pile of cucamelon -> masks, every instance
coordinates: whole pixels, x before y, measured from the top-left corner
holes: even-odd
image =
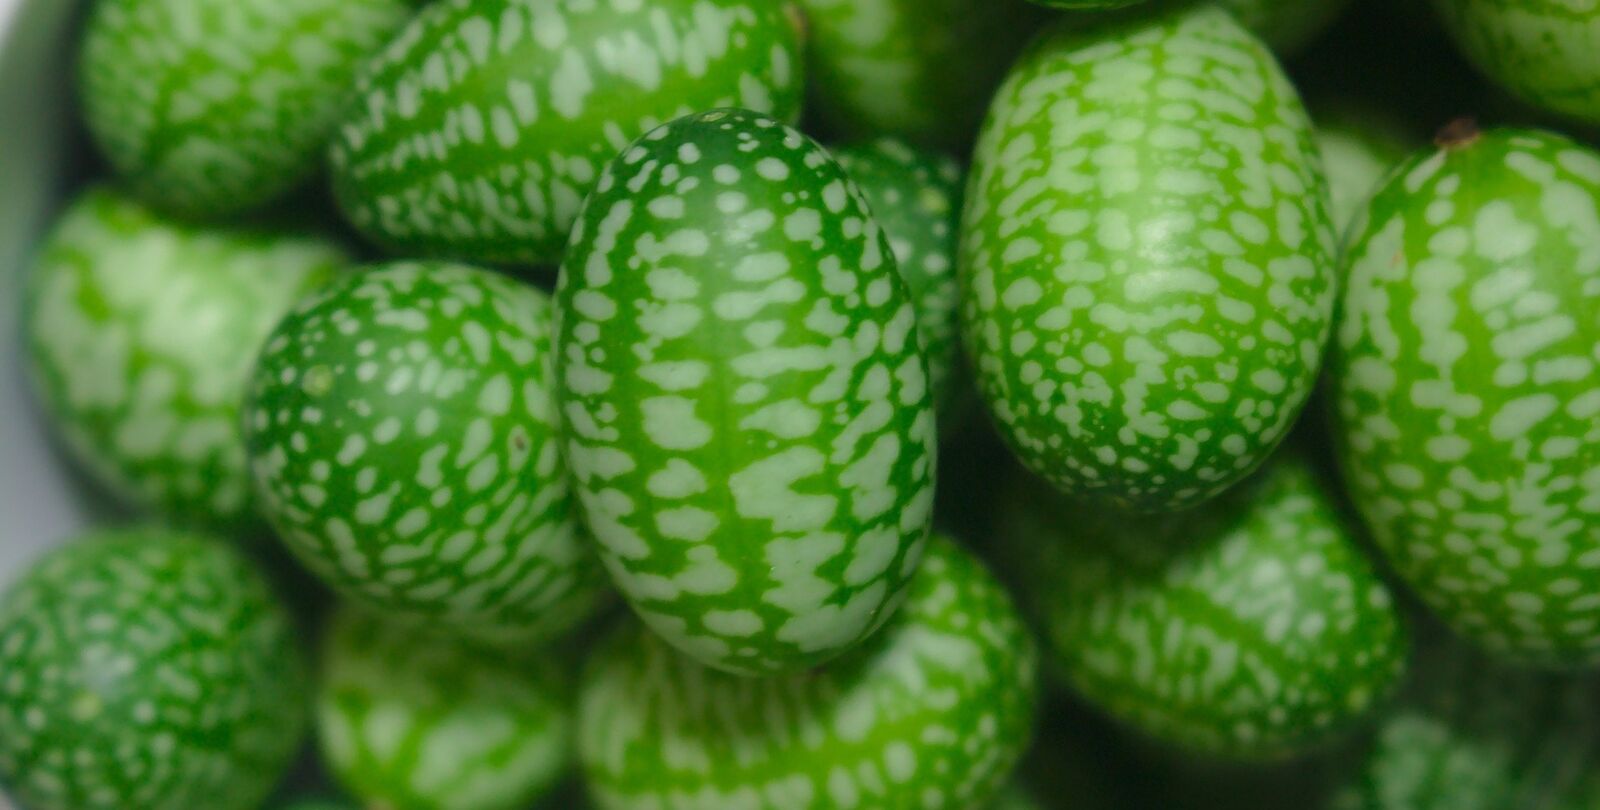
[[[0,596],[0,787],[25,810],[980,810],[1037,809],[1586,810],[1600,801],[1600,413],[1600,105],[1600,4],[1578,0],[91,0],[76,47],[77,104],[104,175],[77,192],[37,251],[20,305],[32,388],[61,448],[118,516],[44,555]]]

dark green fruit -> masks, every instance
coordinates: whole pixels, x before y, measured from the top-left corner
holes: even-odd
[[[1466,56],[1492,80],[1530,104],[1591,123],[1600,123],[1600,61],[1595,58],[1600,43],[1600,17],[1587,0],[1433,0],[1440,19]]]
[[[549,297],[533,286],[471,267],[439,263],[400,263],[380,267],[331,285],[294,310],[267,341],[253,376],[245,417],[249,453],[261,507],[291,550],[319,577],[350,598],[392,618],[491,641],[524,643],[558,634],[592,612],[604,592],[604,576],[581,536],[555,430],[558,420],[552,400]]]
[[[977,561],[947,538],[935,535],[906,603],[892,621],[860,648],[817,671],[750,680],[712,670],[679,653],[634,622],[602,646],[586,673],[579,711],[579,753],[591,795],[602,810],[772,808],[797,810],[951,808],[982,808],[1000,792],[1028,741],[1035,711],[1035,646],[1006,592]]]
[[[365,73],[329,156],[335,191],[346,216],[368,237],[397,252],[484,261],[545,264],[559,261],[572,223],[604,164],[636,137],[677,116],[718,107],[742,106],[792,121],[799,116],[802,81],[797,25],[791,8],[777,0],[439,0],[422,12]]]
[[[991,414],[1005,439],[1026,465],[1067,493],[1139,511],[1169,511],[1197,505],[1238,482],[1260,464],[1287,433],[1311,391],[1331,323],[1335,289],[1334,230],[1309,122],[1294,88],[1265,47],[1221,10],[1198,8],[1088,25],[1071,21],[1036,42],[1001,88],[978,146],[962,226],[963,338]]]
[[[1600,327],[1600,154],[1558,135],[1531,131],[1478,132],[1465,128],[1445,134],[1442,147],[1413,157],[1377,194],[1347,243],[1348,278],[1332,373],[1337,393],[1337,438],[1350,495],[1395,569],[1436,613],[1459,633],[1504,656],[1554,665],[1600,662],[1600,411],[1596,369]]]
[[[811,90],[808,111],[835,137],[849,142],[890,135],[921,146],[967,153],[991,94],[1044,13],[1021,0],[798,0],[805,13],[808,80]]]
[[[606,167],[574,230],[557,291],[558,389],[570,463],[589,527],[618,588],[654,631],[704,663],[738,673],[773,673],[814,667],[861,642],[893,614],[921,555],[932,507],[935,430],[926,361],[919,344],[916,312],[889,246],[860,192],[821,146],[771,117],[725,109],[687,117],[648,134]]]
[[[219,540],[156,529],[94,532],[48,555],[28,571],[0,599],[0,780],[16,799],[32,810],[255,810],[283,774],[299,744],[304,725],[304,672],[287,611],[249,562]]]
[[[896,139],[882,138],[866,143],[833,148],[833,155],[866,197],[873,215],[888,236],[898,266],[916,306],[919,335],[929,361],[930,385],[939,410],[948,412],[955,385],[951,378],[960,362],[957,336],[959,287],[955,269],[962,176],[960,166],[950,157],[919,150]]]
[[[1594,765],[1597,706],[1592,678],[1544,675],[1507,667],[1447,643],[1419,654],[1417,670],[1400,705],[1380,721],[1373,743],[1329,803],[1329,810],[1505,810],[1509,808],[1553,808],[1552,799],[1574,793],[1576,779]]]
[[[553,787],[567,766],[571,754],[572,714],[570,688],[553,662],[532,652],[513,657],[481,650],[446,639],[418,636],[407,628],[344,608],[334,615],[324,643],[316,697],[318,742],[331,773],[368,807],[401,810],[523,810]]]
[[[1002,506],[1001,556],[1016,573],[1024,600],[1042,628],[1050,661],[1068,684],[1091,703],[1147,735],[1190,751],[1231,758],[1273,758],[1305,750],[1349,727],[1388,695],[1406,667],[1408,638],[1391,596],[1305,461],[1291,455],[1274,462],[1255,477],[1201,508],[1176,515],[1127,516],[1064,500],[1038,481],[1020,481]]]
[[[1288,54],[1298,50],[1325,30],[1350,4],[1350,0],[1209,0],[1231,13],[1246,27],[1259,36],[1279,53]]]
[[[84,114],[98,145],[114,168],[145,199],[162,210],[194,216],[222,216],[258,207],[294,189],[317,170],[325,143],[332,132],[359,66],[411,16],[410,0],[98,0],[85,28],[79,67]]]
[[[255,229],[198,227],[167,220],[116,192],[99,187],[85,193],[65,213],[43,245],[24,296],[25,346],[34,386],[44,408],[75,457],[120,500],[178,522],[220,527],[234,533],[254,523],[240,413],[251,362],[275,323],[299,299],[335,275],[347,260],[340,247],[319,239]]]

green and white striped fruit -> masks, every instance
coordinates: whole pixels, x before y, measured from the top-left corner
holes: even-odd
[[[895,611],[922,554],[932,506],[935,428],[914,306],[885,237],[855,185],[821,146],[772,118],[748,111],[722,110],[685,117],[648,134],[606,167],[578,222],[557,288],[557,369],[567,454],[588,523],[615,582],[647,624],[676,647],[716,668],[743,673],[775,673],[817,666],[867,638]]]
[[[317,238],[257,230],[197,227],[168,220],[114,191],[101,188],[85,192],[62,217],[43,246],[24,296],[26,357],[37,394],[67,446],[97,480],[125,502],[183,523],[239,530],[254,523],[240,414],[250,363],[278,319],[299,299],[342,269],[347,259],[339,247]]]
[[[42,558],[0,598],[0,779],[13,798],[32,810],[255,810],[261,804],[298,749],[305,723],[303,665],[289,614],[253,565],[222,541],[156,528],[92,532]]]
[[[550,637],[589,615],[605,593],[604,576],[580,533],[561,455],[551,390],[550,302],[545,293],[530,285],[475,268],[442,263],[396,263],[333,284],[295,309],[267,341],[253,376],[244,421],[260,507],[296,556],[339,593],[389,617],[494,642],[522,642]]]
[[[1150,737],[1191,751],[1230,758],[1269,758],[1300,752],[1350,726],[1390,692],[1405,669],[1409,640],[1391,595],[1338,516],[1335,506],[1305,461],[1290,455],[1269,465],[1260,474],[1201,508],[1175,515],[1129,516],[1067,501],[1036,480],[1021,481],[1002,505],[1001,556],[1016,573],[1023,600],[1040,624],[1056,672],[1089,702]]]
[[[999,92],[978,146],[962,226],[963,336],[983,393],[1004,438],[1027,466],[1067,493],[1141,511],[1176,510],[1201,503],[1236,483],[1261,463],[1288,431],[1312,388],[1330,325],[1335,293],[1334,232],[1309,121],[1292,86],[1266,48],[1222,11],[1204,7],[1085,26],[1070,21],[1032,46]]]
[[[1329,802],[1328,810],[1505,810],[1509,808],[1553,808],[1552,798],[1573,792],[1575,779],[1591,766],[1595,754],[1596,706],[1593,678],[1545,675],[1504,666],[1449,645],[1419,653],[1416,673],[1402,702],[1380,722],[1373,742]]]
[[[319,168],[322,152],[348,96],[357,70],[411,16],[410,0],[98,0],[84,31],[79,67],[82,105],[90,130],[114,169],[145,199],[161,210],[192,216],[225,216],[258,207],[292,191]]]
[[[569,685],[550,662],[527,654],[514,659],[444,639],[418,636],[404,625],[384,622],[346,607],[334,614],[324,645],[316,696],[317,736],[324,759],[335,778],[368,807],[401,810],[522,810],[554,787],[569,763],[573,720]]]
[[[704,667],[633,624],[611,639],[591,661],[580,698],[578,752],[592,797],[603,810],[671,807],[675,810],[722,810],[733,807],[802,810],[948,808],[985,807],[1005,785],[1030,736],[1036,698],[1036,647],[1005,590],[976,560],[944,536],[934,536],[905,606],[880,633],[850,654],[817,671],[746,680]]]
[[[835,137],[848,142],[893,135],[917,145],[966,154],[992,92],[1044,13],[1021,0],[798,0],[805,13],[807,70],[810,91],[808,111]]]
[[[1329,187],[1331,209],[1337,229],[1343,234],[1358,217],[1388,174],[1408,158],[1413,147],[1408,138],[1379,113],[1358,107],[1339,107],[1318,119],[1315,134],[1316,143],[1323,160]]]
[[[1600,354],[1600,154],[1560,136],[1536,131],[1462,132],[1447,133],[1442,148],[1417,155],[1391,176],[1349,238],[1346,294],[1331,371],[1337,392],[1337,440],[1351,497],[1395,569],[1455,631],[1504,656],[1555,665],[1600,660],[1600,524]]]
[[[396,39],[359,80],[358,97],[334,140],[330,159],[336,195],[347,217],[369,238],[395,251],[485,261],[528,263],[558,263],[570,228],[601,167],[633,139],[673,117],[733,104],[793,120],[798,117],[803,87],[797,25],[787,4],[770,0],[626,0],[436,0]]]
[[[1600,46],[1600,17],[1590,0],[1433,0],[1440,20],[1465,55],[1489,78],[1528,103],[1591,123],[1600,123],[1600,61],[1594,57]]]
[[[899,268],[916,306],[918,332],[929,362],[929,379],[935,403],[942,411],[950,405],[954,387],[952,377],[961,361],[956,330],[959,319],[959,286],[955,271],[962,177],[960,166],[948,156],[922,151],[894,138],[881,138],[870,142],[832,149],[832,154],[865,196],[875,218],[888,237]]]

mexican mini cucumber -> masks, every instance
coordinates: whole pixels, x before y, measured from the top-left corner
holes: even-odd
[[[1433,0],[1438,18],[1467,57],[1487,76],[1523,100],[1549,111],[1571,116],[1591,124],[1600,123],[1600,64],[1594,57],[1600,42],[1600,17],[1588,2],[1568,0]]]
[[[1408,637],[1390,593],[1341,521],[1332,502],[1305,461],[1291,455],[1269,464],[1260,474],[1201,508],[1176,515],[1129,516],[1066,501],[1036,479],[1019,482],[1001,504],[1000,557],[1016,575],[1023,601],[1042,628],[1048,661],[1071,687],[1092,704],[1148,736],[1190,752],[1236,759],[1276,758],[1300,752],[1351,726],[1396,687],[1409,654]]]
[[[235,532],[255,527],[240,414],[251,361],[278,319],[305,295],[334,276],[348,261],[343,249],[323,239],[257,229],[194,226],[171,220],[107,187],[86,191],[65,213],[43,245],[24,292],[25,352],[35,389],[45,411],[75,457],[120,500],[168,520]]]
[[[947,537],[935,535],[905,606],[882,631],[854,651],[817,671],[749,680],[712,670],[679,653],[637,624],[622,629],[597,652],[586,672],[579,708],[579,755],[591,796],[602,810],[770,808],[797,810],[897,810],[986,807],[1003,788],[1031,735],[1036,695],[1035,645],[1004,588],[976,560]]]
[[[80,98],[90,131],[115,170],[147,201],[161,210],[188,216],[223,217],[262,206],[293,190],[318,169],[323,149],[345,103],[357,69],[411,17],[411,0],[98,0],[84,30],[79,64]]]
[[[605,593],[604,576],[580,533],[560,452],[551,389],[550,302],[536,287],[476,268],[436,262],[384,265],[334,283],[296,308],[266,341],[251,382],[244,419],[251,464],[262,510],[294,553],[320,578],[351,599],[392,618],[497,643],[524,643],[551,637],[590,614]]]
[[[775,673],[817,666],[866,638],[894,612],[921,555],[932,506],[935,425],[914,308],[885,237],[853,182],[821,146],[775,119],[748,111],[721,110],[685,117],[646,135],[605,168],[575,227],[557,288],[557,371],[567,455],[589,528],[618,587],[653,631],[707,664],[738,673]]]
[[[786,3],[775,0],[438,0],[420,14],[365,72],[329,153],[335,193],[347,217],[364,234],[393,251],[479,261],[546,265],[558,262],[569,230],[602,165],[637,136],[677,116],[722,106],[743,106],[793,122],[799,115],[802,81],[797,25]]]
[[[1309,121],[1294,89],[1264,46],[1217,8],[1196,7],[1092,24],[1070,21],[1035,43],[1000,89],[977,148],[962,226],[963,337],[989,408],[1004,438],[1027,466],[1066,492],[1133,510],[1169,511],[1197,505],[1238,482],[1262,462],[1290,428],[1312,388],[1331,321],[1335,290],[1334,231]]]
[[[1400,168],[1371,202],[1349,243],[1347,285],[1332,374],[1337,392],[1337,438],[1350,495],[1397,572],[1447,624],[1497,653],[1530,662],[1564,665],[1600,662],[1600,472],[1600,390],[1596,369],[1600,320],[1600,154],[1559,135],[1535,131],[1478,132],[1469,127],[1445,133],[1440,148],[1416,155]]]
[[[252,810],[259,807],[298,749],[305,722],[303,665],[288,612],[250,562],[220,540],[156,528],[92,532],[51,553],[20,577],[0,601],[0,784],[30,810],[191,810]]]
[[[316,687],[316,730],[320,750],[332,774],[367,807],[407,810],[522,810],[551,790],[569,763],[573,724],[570,691],[556,664],[529,650],[512,657],[436,637],[419,637],[405,625],[387,622],[345,606],[329,620]]]
[[[929,362],[930,384],[936,406],[943,412],[949,409],[955,384],[951,378],[960,361],[956,331],[959,318],[959,288],[955,271],[956,248],[962,177],[959,165],[949,157],[915,148],[895,138],[880,138],[873,141],[834,148],[831,153],[863,193],[875,217],[889,239],[898,266],[916,306],[919,335]]]
[[[836,140],[852,142],[888,135],[915,145],[967,154],[991,93],[1045,12],[1022,0],[798,0],[805,13],[808,95],[808,115],[814,115],[820,127]]]

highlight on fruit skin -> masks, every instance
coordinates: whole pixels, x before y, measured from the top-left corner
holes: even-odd
[[[850,653],[815,671],[752,679],[716,671],[678,653],[636,622],[629,622],[602,643],[585,670],[579,706],[578,754],[590,795],[601,810],[626,810],[672,806],[682,810],[715,810],[735,806],[816,808],[865,807],[899,810],[928,807],[984,807],[1008,784],[1014,765],[1029,743],[1035,713],[1037,657],[1034,642],[1005,589],[973,556],[944,535],[935,535],[905,605],[882,630]]]
[[[93,530],[46,554],[16,580],[0,598],[0,785],[31,810],[194,810],[255,810],[283,776],[300,746],[305,725],[305,670],[289,611],[254,564],[223,539],[154,527]]]
[[[1087,23],[1068,20],[1043,34],[1017,64],[995,98],[973,161],[961,230],[962,338],[985,403],[1002,437],[1024,465],[1065,493],[1118,509],[1162,513],[1194,507],[1230,488],[1259,467],[1287,433],[1311,394],[1332,322],[1336,287],[1336,239],[1311,123],[1294,87],[1265,46],[1223,11],[1205,5]]]

